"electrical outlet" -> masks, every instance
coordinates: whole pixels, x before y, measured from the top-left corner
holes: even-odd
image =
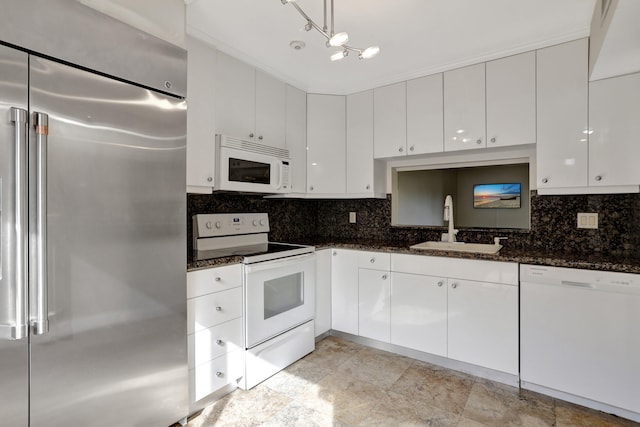
[[[349,212],[349,223],[355,224],[356,222],[356,212]]]
[[[598,229],[598,213],[577,213],[577,228],[590,229]]]

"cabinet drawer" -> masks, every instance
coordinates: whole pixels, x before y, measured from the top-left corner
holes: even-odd
[[[189,272],[187,274],[187,298],[192,298],[240,286],[242,285],[242,265],[240,264],[226,266]]]
[[[188,316],[188,335],[239,317],[242,315],[242,287],[238,287],[231,289],[187,300]]]
[[[189,369],[199,366],[204,363],[208,362],[227,353],[244,347],[242,336],[242,316],[233,320],[197,332],[188,336]]]
[[[358,252],[358,267],[360,268],[389,271],[390,267],[390,253],[374,252]]]
[[[243,350],[237,350],[232,352],[225,354],[215,359],[189,370],[189,392],[191,404],[198,401],[230,383],[235,383],[243,376],[244,366],[244,357]]]

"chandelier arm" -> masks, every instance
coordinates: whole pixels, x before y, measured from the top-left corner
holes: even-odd
[[[317,24],[302,10],[298,4],[294,2],[293,2],[288,3],[291,4],[310,25],[315,29],[322,34],[325,38],[330,39],[330,35],[325,31]]]
[[[331,37],[333,37],[335,33],[334,30],[334,0],[331,0]],[[325,1],[326,3],[326,0]]]
[[[327,22],[327,0],[324,0],[324,19],[323,24],[324,22],[323,28],[323,30],[326,34],[328,29]],[[332,33],[331,34],[332,36]]]

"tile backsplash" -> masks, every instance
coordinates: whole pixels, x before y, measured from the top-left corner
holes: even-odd
[[[370,240],[412,244],[427,240],[438,240],[447,227],[391,227],[391,195],[384,199],[347,199],[325,200],[265,199],[260,196],[217,193],[213,195],[188,195],[187,203],[188,225],[188,254],[192,252],[191,216],[198,213],[265,212],[269,213],[271,225],[270,239],[274,241],[293,242],[334,241],[359,241]],[[531,230],[525,230],[462,228],[458,234],[459,241],[491,243],[496,235],[510,238],[503,243],[507,247],[556,251],[580,254],[599,253],[624,257],[640,257],[640,194],[553,196],[540,196],[531,191]],[[599,216],[599,229],[577,229],[577,212],[597,212]],[[349,224],[349,212],[356,212],[357,223]]]

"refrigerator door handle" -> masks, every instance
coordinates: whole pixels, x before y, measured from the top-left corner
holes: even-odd
[[[26,337],[28,333],[27,327],[28,317],[27,269],[28,239],[27,235],[28,217],[27,205],[28,201],[27,187],[28,181],[27,162],[28,116],[27,111],[20,108],[10,107],[11,122],[14,126],[15,152],[15,192],[14,213],[15,227],[13,227],[13,236],[8,237],[14,242],[14,264],[7,267],[14,270],[15,283],[14,296],[14,303],[15,323],[11,325],[0,325],[0,339],[18,340]]]
[[[35,215],[33,219],[35,249],[31,252],[34,259],[30,260],[33,267],[31,276],[35,293],[35,317],[31,320],[32,332],[35,336],[45,334],[49,331],[48,312],[47,258],[47,148],[48,126],[48,115],[44,113],[33,112],[33,120],[36,138],[35,145],[35,184],[36,198]]]

